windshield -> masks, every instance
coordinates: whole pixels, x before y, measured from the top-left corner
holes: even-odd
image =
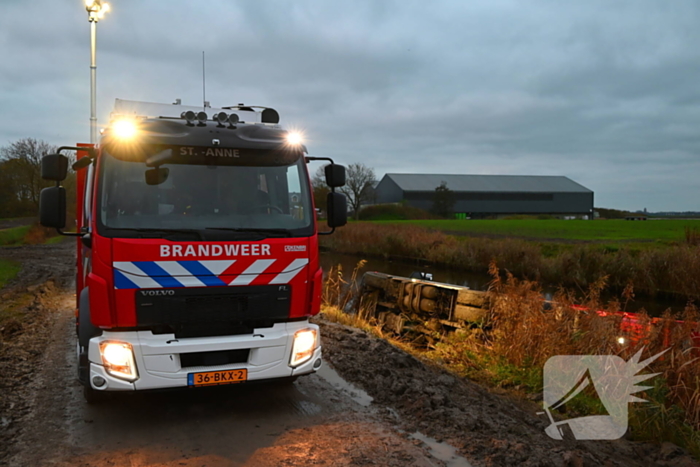
[[[145,173],[149,168],[145,163],[119,160],[104,152],[100,167],[99,217],[102,233],[108,236],[138,236],[139,232],[151,230],[196,230],[205,232],[233,230],[283,232],[296,236],[312,235],[313,231],[308,183],[303,157],[299,157],[295,163],[287,166],[255,166],[179,164],[166,162],[160,167],[167,168],[168,174],[164,182],[154,185],[147,185]]]

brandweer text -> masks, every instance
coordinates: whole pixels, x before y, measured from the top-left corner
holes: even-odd
[[[233,245],[160,245],[160,257],[210,256],[214,257],[223,256],[270,256],[270,245],[262,244],[236,244]]]

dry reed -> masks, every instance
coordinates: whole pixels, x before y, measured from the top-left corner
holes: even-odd
[[[700,457],[700,349],[691,337],[699,330],[700,316],[697,308],[690,303],[679,317],[667,313],[660,318],[651,318],[643,312],[636,315],[639,328],[625,333],[621,329],[624,317],[621,313],[621,301],[615,300],[605,305],[600,300],[601,293],[607,285],[608,277],[602,277],[592,283],[582,303],[574,305],[571,291],[560,289],[548,309],[544,310],[540,284],[534,281],[520,280],[510,273],[502,275],[493,261],[489,266],[493,280],[489,291],[491,307],[487,324],[447,336],[435,347],[424,355],[461,374],[488,384],[519,388],[532,393],[542,392],[542,369],[549,358],[556,355],[617,355],[628,361],[638,350],[643,350],[642,360],[665,350],[662,356],[641,373],[660,373],[651,382],[654,388],[637,395],[651,402],[632,405],[630,415],[631,432],[634,438],[658,442],[671,441],[687,448]],[[360,262],[348,281],[343,276],[342,267],[334,268],[328,274],[324,288],[324,312],[336,321],[370,330],[381,337],[381,330],[374,322],[362,320],[359,314],[344,313],[357,299],[358,290],[355,281],[358,269],[365,263]],[[623,303],[634,297],[634,291],[628,282],[621,297]],[[591,405],[577,408],[582,415],[596,412],[597,406]],[[618,340],[623,334],[626,339],[623,345]]]
[[[457,269],[479,272],[486,272],[489,264],[493,261],[519,278],[577,288],[586,289],[601,277],[608,276],[607,287],[622,291],[629,283],[633,283],[637,292],[651,296],[664,292],[690,299],[700,298],[700,249],[689,242],[685,244],[640,250],[625,247],[615,248],[587,244],[573,245],[550,252],[551,246],[518,239],[498,239],[463,237],[459,238],[417,226],[365,223],[353,223],[322,239],[323,246],[337,252],[373,257],[391,258],[422,261]]]

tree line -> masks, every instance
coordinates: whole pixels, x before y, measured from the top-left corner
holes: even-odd
[[[41,178],[41,160],[44,155],[56,152],[58,148],[44,141],[31,138],[23,138],[0,148],[0,218],[24,217],[37,216],[41,189],[54,184]],[[376,203],[375,188],[377,181],[374,169],[361,163],[352,163],[347,166],[346,185],[336,190],[347,197],[349,209],[357,220],[362,206]],[[442,217],[449,217],[454,203],[454,196],[444,182],[436,189],[433,212]],[[325,213],[326,210],[326,197],[330,190],[325,183],[324,168],[320,166],[312,178],[315,206]],[[68,178],[62,183],[67,192],[67,206],[73,206],[75,197],[75,173],[70,169]]]
[[[346,185],[335,190],[345,195],[347,199],[349,207],[355,219],[359,219],[359,211],[363,205],[372,204],[376,202],[376,197],[374,191],[374,187],[377,181],[373,168],[368,167],[361,163],[351,163],[346,168]],[[319,167],[312,178],[312,182],[314,193],[314,203],[317,209],[325,212],[327,204],[326,200],[330,189],[325,182],[324,167]]]
[[[41,176],[41,160],[44,155],[56,152],[58,148],[44,141],[31,138],[24,138],[10,143],[8,146],[0,147],[0,218],[24,217],[37,216],[38,214],[40,193],[43,188],[51,186],[54,182],[43,180]],[[66,187],[69,206],[75,194],[75,175],[70,171],[69,178],[62,184]]]

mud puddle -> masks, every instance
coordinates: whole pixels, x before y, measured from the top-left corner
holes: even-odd
[[[344,393],[357,403],[364,407],[369,407],[374,399],[363,390],[348,382],[344,379],[326,362],[316,373],[319,376],[335,389]]]
[[[419,432],[415,432],[410,437],[418,440],[424,443],[428,448],[431,455],[435,458],[444,462],[446,467],[472,467],[472,465],[464,458],[458,455],[456,448],[446,443],[438,441]]]

